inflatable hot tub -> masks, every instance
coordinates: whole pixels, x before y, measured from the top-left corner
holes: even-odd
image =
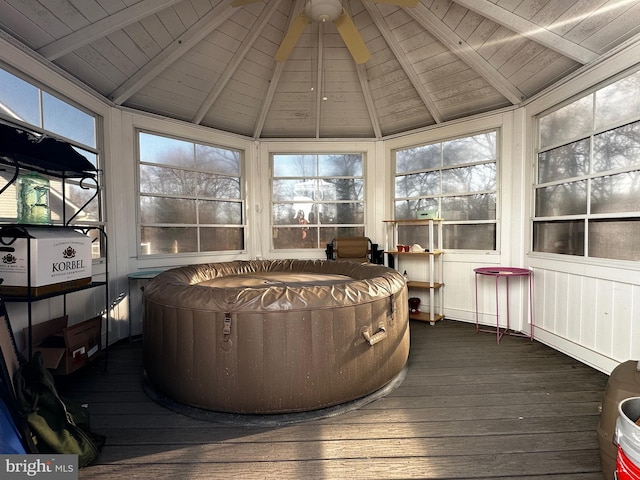
[[[169,270],[152,279],[144,289],[144,364],[147,380],[160,394],[187,405],[219,412],[253,414],[302,412],[330,407],[366,396],[382,388],[402,372],[409,354],[409,335],[407,289],[403,276],[394,270],[380,265],[318,260],[278,260],[274,261],[239,261],[188,266]]]

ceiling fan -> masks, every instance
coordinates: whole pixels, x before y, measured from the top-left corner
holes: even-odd
[[[277,52],[274,57],[276,61],[285,61],[290,55],[307,24],[312,21],[321,22],[332,21],[337,29],[354,60],[358,64],[366,63],[370,57],[370,52],[347,11],[343,8],[341,0],[308,0],[299,16],[295,19],[286,33]],[[415,7],[420,0],[365,0],[380,3],[384,3],[402,7]],[[235,7],[260,2],[266,0],[233,0],[232,5]]]

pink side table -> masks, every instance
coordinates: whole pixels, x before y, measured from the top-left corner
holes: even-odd
[[[475,274],[476,332],[483,332],[496,333],[497,337],[497,343],[499,344],[501,338],[504,334],[527,337],[533,340],[533,294],[532,271],[528,269],[515,267],[500,267],[483,267],[474,269]],[[510,326],[509,301],[509,279],[512,277],[527,277],[529,282],[529,310],[530,330],[529,335],[522,333],[511,331]],[[496,330],[490,329],[481,329],[479,324],[478,301],[478,275],[495,277],[496,317]],[[507,311],[506,318],[506,328],[501,328],[499,320],[499,278],[505,278],[506,286],[506,307]]]

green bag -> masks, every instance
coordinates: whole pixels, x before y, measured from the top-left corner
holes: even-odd
[[[78,467],[86,466],[95,460],[104,444],[106,437],[91,432],[89,422],[89,414],[87,409],[75,403],[62,400],[58,394],[52,374],[44,367],[41,352],[35,351],[31,360],[22,364],[14,376],[14,382],[17,400],[35,439],[36,447],[40,453],[78,454]]]

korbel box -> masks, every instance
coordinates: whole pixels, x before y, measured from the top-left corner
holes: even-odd
[[[16,237],[8,237],[12,230],[3,230],[0,246],[0,276],[3,280],[0,286],[0,294],[7,296],[27,296],[28,275],[27,274],[29,263],[31,267],[31,295],[35,296],[61,292],[86,285],[91,283],[92,268],[91,247],[91,238],[72,229],[35,227],[28,226],[19,230],[23,234]],[[30,263],[27,257],[27,244],[30,240]],[[25,230],[31,238],[23,238]]]

